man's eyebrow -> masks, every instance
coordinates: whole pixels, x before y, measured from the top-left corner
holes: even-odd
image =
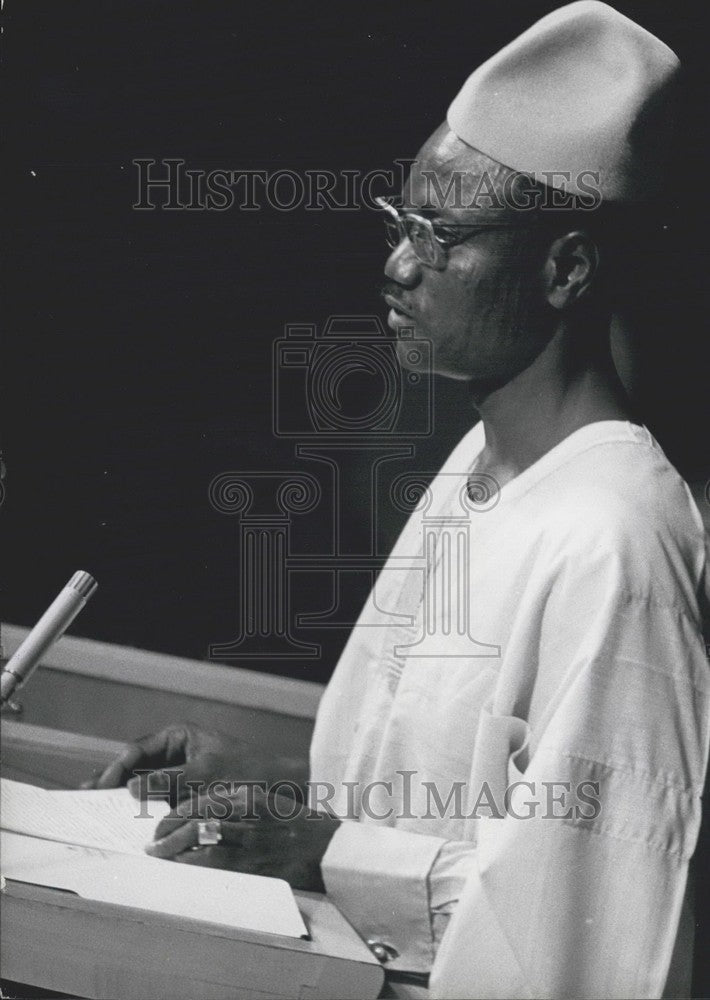
[[[437,222],[443,227],[454,229],[475,229],[492,225],[509,225],[518,220],[515,216],[503,209],[477,209],[465,214],[470,217],[464,218],[450,215],[445,205],[439,208],[429,205],[422,207],[409,204],[403,206],[400,210],[402,214],[412,213],[426,218],[433,222]]]
[[[445,204],[439,206],[428,204],[422,206],[412,203],[406,203],[398,210],[403,214],[415,214],[433,221],[439,222],[441,226],[456,229],[475,228],[494,222],[507,221],[500,210],[494,210],[490,216],[483,210],[478,210],[482,218],[471,217],[464,219],[450,214],[449,207]]]

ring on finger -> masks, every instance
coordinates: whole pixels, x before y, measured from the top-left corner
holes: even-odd
[[[222,824],[220,820],[200,820],[197,824],[197,847],[208,846],[213,846],[224,842],[224,834],[222,828]]]

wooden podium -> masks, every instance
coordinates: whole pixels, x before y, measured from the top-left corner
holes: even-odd
[[[81,997],[111,1000],[168,1000],[251,1000],[255,998],[377,998],[384,983],[384,970],[340,912],[322,895],[296,892],[296,898],[310,935],[310,941],[252,932],[183,917],[178,918],[95,901],[57,890],[8,880],[0,896],[0,973],[2,978]],[[22,696],[25,722],[2,718],[3,775],[49,787],[76,787],[97,766],[110,760],[123,744],[91,733],[107,709],[121,715],[120,699],[111,706],[102,703],[92,721],[91,702],[83,702],[87,733],[32,722],[39,713],[46,724],[49,710],[46,691],[58,677],[35,676]],[[244,705],[236,705],[235,683],[244,672],[197,662],[190,665],[189,685],[215,694],[215,672],[232,675],[221,708],[269,715],[269,696],[277,707],[275,723],[283,733],[282,707],[289,703],[300,713],[293,738],[301,739],[309,711],[318,701],[308,689],[301,689],[301,701],[280,690],[270,677],[259,694],[257,674],[248,680]],[[40,669],[46,675],[63,671],[63,697],[77,704],[83,684],[105,681],[98,664],[98,674],[85,672],[105,645],[67,638],[59,644],[59,666],[50,662]],[[139,696],[143,706],[170,700],[168,657],[127,649],[125,659],[141,667]],[[178,661],[176,697],[182,697],[187,661]],[[86,670],[67,670],[65,657],[73,651]],[[127,709],[135,699],[129,680],[124,680]],[[21,640],[24,630],[12,630],[9,651]],[[121,686],[120,674],[112,676],[110,684]],[[124,652],[113,646],[116,657]],[[284,681],[285,686],[305,683]]]

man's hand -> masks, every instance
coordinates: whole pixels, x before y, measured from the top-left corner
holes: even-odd
[[[312,811],[287,795],[249,794],[243,788],[238,794],[229,796],[230,810],[224,808],[225,797],[211,801],[208,796],[182,803],[156,827],[155,840],[146,850],[152,856],[187,863],[285,879],[295,889],[325,892],[319,864],[340,822],[334,817]],[[217,820],[222,842],[213,846],[199,847],[199,823],[226,813],[228,818]]]
[[[132,744],[94,779],[84,784],[84,788],[113,788],[126,784],[134,797],[143,798],[149,790],[152,795],[162,791],[172,804],[191,793],[186,781],[207,781],[218,778],[255,778],[259,775],[245,773],[255,768],[247,748],[239,741],[224,734],[205,732],[190,724],[171,725],[156,734],[141,739]],[[149,769],[155,772],[143,780],[133,775],[136,769],[144,770]]]

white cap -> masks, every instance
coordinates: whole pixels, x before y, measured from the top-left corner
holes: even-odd
[[[656,194],[662,185],[669,152],[674,113],[674,95],[680,64],[674,52],[656,37],[603,2],[580,0],[550,13],[484,63],[469,77],[449,108],[447,118],[450,129],[466,143],[507,167],[533,175],[539,181],[575,194],[588,194],[590,186],[596,187],[604,201],[625,203],[640,201]],[[550,177],[551,172],[561,172],[564,176]],[[598,173],[598,182],[588,175]]]

